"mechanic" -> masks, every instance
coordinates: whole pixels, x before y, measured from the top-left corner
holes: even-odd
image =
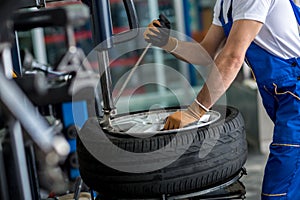
[[[266,110],[275,125],[272,142],[270,146],[270,153],[265,170],[262,192],[262,200],[300,200],[300,71],[300,37],[299,33],[300,17],[300,10],[292,0],[217,0],[214,10],[213,22],[207,34],[200,44],[191,42],[180,41],[170,35],[170,23],[165,16],[160,15],[158,20],[153,20],[143,34],[146,41],[165,50],[180,59],[193,64],[203,64],[200,51],[204,48],[217,66],[212,68],[208,78],[196,98],[187,110],[175,112],[168,117],[164,129],[174,129],[185,126],[200,119],[228,88],[236,77],[245,59],[252,69]]]

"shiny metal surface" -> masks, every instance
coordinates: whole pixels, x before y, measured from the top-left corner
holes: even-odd
[[[166,118],[171,114],[178,110],[169,110],[168,111],[162,110],[152,111],[118,117],[112,119],[111,123],[113,128],[113,132],[117,132],[135,134],[135,133],[142,134],[153,133],[151,134],[159,133],[163,133],[170,132],[170,130],[163,130],[164,123]],[[181,130],[186,130],[204,126],[209,125],[220,119],[221,115],[220,113],[215,111],[211,110],[204,115],[198,122],[176,130],[176,131]]]

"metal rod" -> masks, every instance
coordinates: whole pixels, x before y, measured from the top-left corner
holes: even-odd
[[[67,25],[65,28],[65,31],[67,43],[68,50],[72,47],[76,47],[76,42],[74,30],[72,26],[71,25]]]
[[[82,181],[81,177],[78,177],[75,184],[75,190],[73,199],[76,200],[78,200],[80,196],[80,193],[82,189],[83,179]]]
[[[53,135],[54,137],[53,129],[49,126],[44,118],[36,111],[34,107],[25,95],[16,84],[16,83],[11,80],[6,79],[0,71],[0,99],[17,120],[19,120],[27,132],[40,148],[46,152],[50,151],[53,145]]]
[[[94,46],[98,48],[100,50],[107,50],[113,47],[112,35],[112,25],[111,12],[109,0],[92,0],[92,4],[91,8],[92,14],[92,24],[93,38]]]
[[[109,66],[108,49],[113,48],[112,31],[112,25],[111,12],[109,0],[92,0],[91,11],[92,19],[92,23],[93,39],[94,45],[98,52],[98,61],[100,73],[100,78],[101,88],[103,100],[103,107],[104,115],[103,119],[101,123],[104,127],[110,127],[110,116],[111,112],[115,109],[113,102],[111,90],[112,86],[110,71]]]
[[[9,121],[9,123],[10,141],[14,160],[16,168],[14,172],[18,182],[16,184],[20,193],[20,197],[16,197],[18,198],[26,200],[31,200],[32,198],[28,170],[26,162],[26,159],[24,145],[22,132],[20,123],[12,117]]]
[[[7,169],[5,169],[5,164],[4,159],[5,161],[4,155],[3,144],[3,140],[6,134],[7,134],[7,130],[6,129],[2,129],[1,131],[0,129],[0,199],[9,199],[9,194],[7,178]]]
[[[99,66],[101,87],[103,100],[103,110],[107,112],[109,112],[115,109],[115,107],[113,103],[112,94],[112,82],[110,73],[109,62],[108,51],[104,50],[99,52],[98,53],[98,60]]]
[[[124,91],[124,90],[128,84],[134,73],[138,67],[140,63],[144,57],[148,50],[151,46],[151,43],[149,43],[144,50],[136,63],[131,70],[130,73],[126,79],[119,92],[116,97],[114,101],[114,104],[115,106],[118,101],[120,97]]]
[[[1,61],[3,64],[3,70],[5,74],[6,77],[10,79],[11,77],[12,79],[13,65],[11,58],[11,45],[8,43],[3,43],[1,44],[0,45],[0,49]]]

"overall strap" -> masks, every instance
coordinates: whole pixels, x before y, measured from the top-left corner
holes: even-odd
[[[219,17],[219,19],[223,26],[224,24],[225,26],[225,20],[223,16],[223,10],[224,0],[222,0],[221,3],[221,7]],[[231,23],[233,19],[232,16],[232,1],[234,0],[231,0],[230,8],[229,9],[227,15],[228,21],[231,21]]]
[[[295,4],[293,0],[290,0],[290,2],[291,4],[295,15],[298,23],[300,26],[300,7],[299,7]]]
[[[222,0],[221,3],[221,7],[219,17],[219,19],[223,26],[224,24],[225,26],[225,21],[223,15],[223,8],[224,0]]]
[[[232,12],[232,4],[233,0],[231,0],[230,8],[229,9],[227,15],[228,21],[232,21],[231,22],[233,21]]]

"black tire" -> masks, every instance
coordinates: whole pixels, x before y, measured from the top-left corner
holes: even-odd
[[[145,198],[158,197],[164,194],[179,194],[197,191],[218,185],[228,180],[237,175],[242,168],[246,161],[247,155],[247,144],[243,118],[236,108],[219,106],[213,110],[226,110],[226,117],[208,126],[193,129],[154,136],[150,138],[144,138],[125,137],[118,134],[107,134],[107,137],[117,146],[125,150],[138,153],[154,151],[161,148],[170,142],[175,135],[179,136],[175,142],[174,153],[192,140],[191,144],[187,150],[176,161],[165,167],[152,172],[138,173],[134,173],[122,172],[111,168],[102,163],[91,154],[87,145],[92,145],[102,151],[105,144],[101,141],[90,138],[88,144],[82,141],[88,135],[98,134],[101,129],[97,119],[89,119],[80,132],[77,142],[77,149],[80,168],[80,173],[84,182],[91,188],[103,195],[112,198]],[[199,150],[203,150],[204,140],[206,145],[209,145],[209,139],[218,139],[210,152],[203,158],[199,158]],[[150,158],[146,161],[150,162],[154,165],[160,161]],[[124,164],[130,165],[129,162]]]

